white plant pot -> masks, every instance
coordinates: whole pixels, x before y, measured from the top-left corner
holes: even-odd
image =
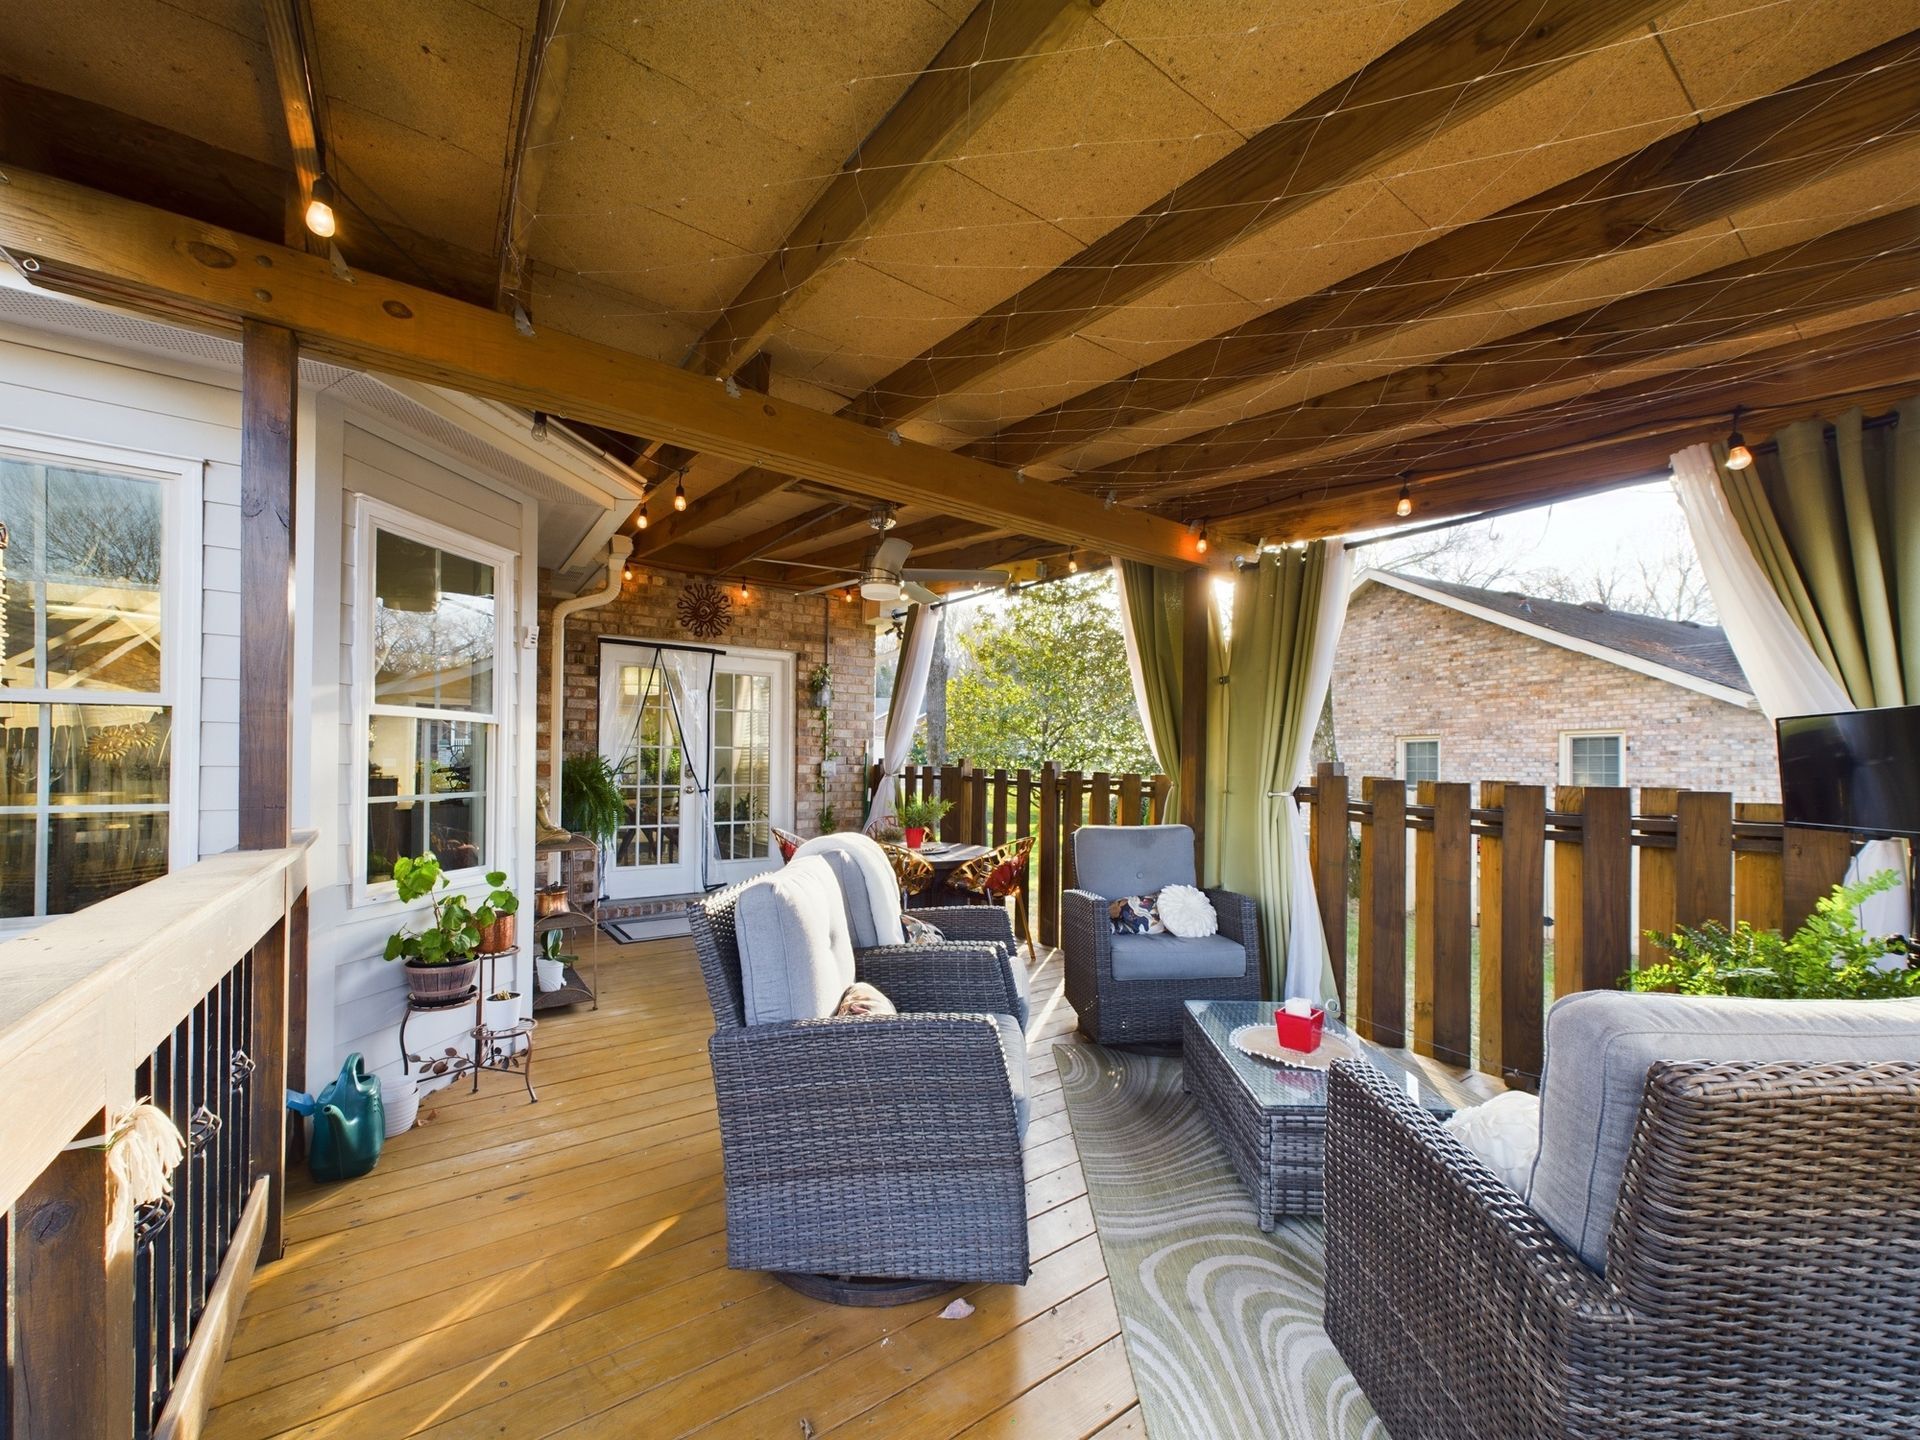
[[[541,956],[535,959],[537,989],[542,992],[550,992],[560,989],[565,983],[566,961],[559,959],[551,959]]]
[[[417,1117],[420,1096],[417,1083],[412,1079],[383,1074],[379,1078],[385,1123],[384,1128],[385,1136],[390,1139],[411,1129]]]
[[[489,998],[483,1001],[482,1011],[483,1023],[489,1030],[502,1031],[511,1029],[520,1022],[519,992],[511,992],[505,1000]]]

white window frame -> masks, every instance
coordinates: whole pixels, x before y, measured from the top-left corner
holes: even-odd
[[[1398,737],[1396,741],[1396,760],[1397,772],[1406,787],[1411,791],[1417,782],[1408,774],[1407,747],[1411,744],[1432,744],[1435,748],[1435,770],[1437,779],[1444,756],[1443,738],[1438,735],[1414,735]]]
[[[165,804],[57,807],[61,813],[102,813],[125,810],[166,811],[169,819],[168,870],[182,869],[198,860],[201,778],[199,761],[203,554],[203,462],[9,428],[0,428],[0,452],[36,464],[73,465],[160,483],[162,499],[161,686],[158,692],[121,692],[68,687],[0,689],[0,701],[11,704],[86,704],[163,706],[169,709],[171,754],[168,799]],[[46,875],[36,860],[35,915],[0,919],[0,935],[33,929],[46,922]],[[40,826],[44,846],[52,807],[46,797],[47,748],[43,745],[33,813]]]
[[[1576,739],[1615,739],[1619,746],[1619,787],[1626,787],[1629,783],[1626,759],[1629,752],[1626,731],[1613,729],[1561,731],[1559,743],[1559,784],[1571,786],[1576,783],[1572,778],[1572,741]]]
[[[505,850],[509,832],[505,793],[512,747],[518,681],[516,648],[512,644],[518,555],[427,519],[369,495],[353,496],[352,653],[351,661],[352,739],[351,781],[348,793],[352,900],[354,907],[398,903],[395,881],[367,881],[369,720],[373,714],[373,598],[376,534],[383,531],[492,566],[495,580],[495,637],[492,711],[457,712],[425,707],[380,705],[378,714],[494,725],[494,738],[488,749],[483,858],[481,864],[444,873],[454,889],[477,885],[489,870],[513,870]]]

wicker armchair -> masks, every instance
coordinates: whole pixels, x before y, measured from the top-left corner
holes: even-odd
[[[1218,915],[1220,937],[1239,949],[1235,956],[1227,946],[1209,946],[1199,964],[1192,963],[1191,950],[1202,943],[1166,937],[1119,937],[1125,945],[1145,940],[1168,955],[1172,963],[1142,970],[1123,965],[1116,974],[1114,934],[1108,908],[1112,900],[1156,891],[1168,884],[1195,884],[1192,830],[1185,826],[1083,826],[1073,834],[1077,877],[1083,887],[1062,892],[1060,912],[1067,998],[1079,1017],[1081,1031],[1101,1044],[1171,1044],[1179,1041],[1185,999],[1259,999],[1262,991],[1262,942],[1253,899],[1218,888],[1206,891]],[[1205,972],[1156,974],[1156,968],[1177,972]],[[1206,963],[1224,955],[1226,964]]]
[[[857,975],[889,995],[899,1016],[810,1019],[774,1024],[747,1025],[735,915],[742,886],[711,896],[688,915],[716,1024],[709,1046],[722,1136],[729,1266],[797,1276],[838,1275],[918,1280],[1025,1283],[1029,1262],[1022,1151],[1025,1102],[1024,1040],[1007,1010],[1006,959],[994,944],[876,947],[857,954]]]
[[[1327,1329],[1395,1440],[1685,1440],[1708,1435],[1808,1440],[1920,1435],[1920,1122],[1920,1063],[1773,1063],[1658,1062],[1650,1068],[1602,1274],[1594,1273],[1507,1187],[1382,1073],[1362,1063],[1338,1062],[1330,1075],[1326,1173]]]

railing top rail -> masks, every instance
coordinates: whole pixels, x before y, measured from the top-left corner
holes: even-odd
[[[229,853],[211,857],[0,944],[0,1073],[8,1081],[0,1091],[0,1209],[9,1209],[61,1148],[100,1110],[130,1101],[133,1071],[235,961],[281,920],[305,886],[309,835],[286,849]]]

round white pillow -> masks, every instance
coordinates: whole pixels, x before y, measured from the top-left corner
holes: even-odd
[[[1519,1090],[1505,1091],[1482,1104],[1457,1111],[1441,1125],[1484,1162],[1495,1175],[1524,1198],[1540,1143],[1540,1097]]]
[[[1211,902],[1202,891],[1195,887],[1183,885],[1170,885],[1159,891],[1157,906],[1158,912],[1167,932],[1178,937],[1197,938],[1213,935],[1218,932],[1218,917]]]

